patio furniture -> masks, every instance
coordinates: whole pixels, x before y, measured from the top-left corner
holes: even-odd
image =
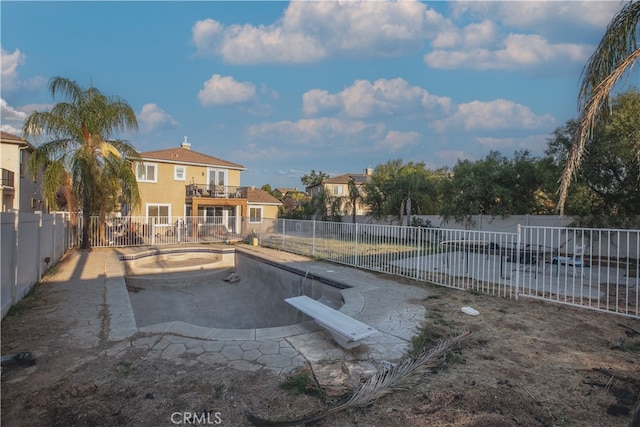
[[[573,254],[564,256],[558,255],[552,256],[550,263],[550,265],[557,265],[557,274],[560,275],[560,266],[564,265],[568,268],[571,267],[575,276],[576,272],[576,268],[580,268],[580,276],[582,277],[584,272],[583,269],[585,266],[584,260],[584,256],[585,244],[575,245],[574,246]]]

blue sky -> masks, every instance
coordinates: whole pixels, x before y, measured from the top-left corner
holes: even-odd
[[[177,147],[186,135],[192,149],[247,166],[242,175],[242,185],[303,188],[299,177],[313,169],[333,175],[358,172],[393,159],[424,162],[430,169],[454,165],[458,159],[481,159],[494,149],[509,157],[522,148],[541,156],[553,131],[575,116],[580,72],[602,36],[609,20],[623,6],[620,1],[590,2],[521,1],[501,2],[268,2],[18,2],[0,1],[2,62],[1,101],[1,129],[19,135],[23,120],[33,111],[47,109],[54,102],[47,89],[48,80],[54,76],[67,77],[86,87],[92,84],[106,94],[123,97],[137,113],[140,128],[137,134],[124,135],[140,152]],[[640,78],[637,69],[626,83],[639,86]]]

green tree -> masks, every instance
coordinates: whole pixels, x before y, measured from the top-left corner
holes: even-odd
[[[282,204],[279,208],[281,218],[298,219],[303,219],[305,212],[304,208],[308,201],[309,197],[304,193],[298,192],[294,192],[286,195],[282,200]]]
[[[405,164],[401,159],[395,159],[379,165],[374,168],[371,181],[365,183],[363,187],[366,195],[364,199],[372,215],[378,219],[390,215],[397,216],[403,223],[404,215],[408,215],[408,223],[411,223],[411,215],[432,212],[437,200],[434,183],[435,174],[428,170],[422,162],[415,163],[411,162]]]
[[[307,187],[315,185],[322,183],[325,179],[329,178],[329,175],[321,171],[317,172],[315,170],[311,170],[310,174],[304,175],[300,178],[303,185]]]
[[[441,214],[446,218],[452,217],[458,220],[469,220],[472,215],[481,215],[502,216],[522,214],[527,214],[539,210],[538,201],[539,190],[541,186],[538,174],[537,160],[530,157],[528,151],[516,152],[513,159],[509,159],[497,152],[493,151],[484,159],[473,162],[469,160],[459,161],[453,169],[453,177],[444,186],[445,197]]]
[[[568,197],[566,203],[566,214],[578,216],[578,225],[604,227],[620,227],[637,226],[637,217],[640,213],[640,164],[636,159],[635,148],[640,137],[640,91],[631,90],[618,95],[613,99],[610,116],[605,124],[595,129],[592,137],[587,140],[582,166],[577,173],[573,191]],[[578,123],[572,120],[567,123],[565,127],[555,132],[556,138],[549,143],[547,154],[557,162],[570,151],[575,134],[578,130]]]
[[[613,18],[609,24],[604,35],[595,51],[587,62],[581,77],[581,86],[578,98],[579,116],[577,130],[574,135],[573,143],[567,157],[560,184],[560,194],[558,207],[560,214],[564,214],[564,209],[568,194],[568,190],[573,178],[581,164],[588,138],[592,135],[594,129],[601,125],[608,114],[609,99],[616,84],[622,76],[632,69],[640,57],[640,49],[638,45],[640,14],[640,2],[630,1]],[[640,140],[636,140],[635,150],[640,150]]]
[[[268,193],[273,196],[274,195],[273,192],[272,188],[270,184],[265,184],[261,187],[261,191],[262,190]]]
[[[42,185],[44,195],[51,206],[56,206],[55,197],[51,197],[65,181],[69,187],[67,196],[81,201],[83,218],[82,247],[87,249],[90,244],[89,230],[90,216],[107,208],[109,195],[117,194],[128,198],[130,203],[135,204],[140,200],[137,184],[130,162],[139,159],[139,154],[127,141],[111,138],[118,132],[137,130],[137,120],[133,109],[122,99],[105,95],[93,87],[86,89],[69,79],[55,76],[49,83],[50,96],[62,95],[66,100],[55,104],[50,111],[32,113],[25,122],[23,128],[24,136],[44,136],[50,140],[38,146],[31,157],[29,166],[33,170],[44,169]],[[73,206],[73,201],[68,200],[68,206]],[[124,187],[125,191],[113,191]]]

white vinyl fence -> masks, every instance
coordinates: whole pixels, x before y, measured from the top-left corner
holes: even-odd
[[[386,225],[341,223],[279,219],[276,233],[263,236],[262,245],[360,268],[397,275],[450,287],[473,290],[484,293],[512,298],[531,297],[639,318],[640,248],[640,230],[617,230],[553,227],[517,226],[513,233]]]
[[[48,267],[55,264],[73,244],[72,231],[67,213],[27,213],[1,212],[0,217],[0,240],[1,248],[0,265],[2,318],[6,315],[10,307],[26,295],[42,276]]]

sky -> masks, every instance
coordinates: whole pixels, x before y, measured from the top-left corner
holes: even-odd
[[[23,121],[32,111],[45,111],[62,98],[52,98],[47,83],[56,75],[126,100],[137,114],[139,132],[116,135],[131,142],[139,152],[178,147],[186,136],[193,150],[246,166],[240,185],[304,188],[299,178],[313,170],[333,175],[356,173],[394,159],[426,163],[427,168],[453,167],[460,160],[479,160],[495,150],[510,158],[516,151],[527,150],[534,156],[542,156],[553,131],[576,116],[580,74],[611,19],[624,4],[619,1],[399,2],[377,1],[309,1],[84,2],[0,1],[1,87],[0,129],[20,136]],[[638,66],[625,84],[640,86]]]

